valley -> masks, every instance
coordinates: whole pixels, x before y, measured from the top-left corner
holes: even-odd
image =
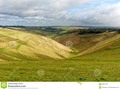
[[[120,71],[120,38],[119,29],[109,29],[111,28],[105,29],[106,28],[101,29],[97,29],[78,27],[63,27],[61,26],[57,27],[53,26],[55,27],[0,27],[0,80],[9,81],[118,81],[120,80],[119,73],[120,75],[119,69]]]

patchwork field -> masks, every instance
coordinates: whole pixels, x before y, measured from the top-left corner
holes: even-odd
[[[47,26],[47,29],[42,27],[43,28],[33,30],[33,28],[17,28],[10,28],[6,27],[8,28],[0,28],[0,81],[120,81],[120,76],[119,78],[120,72],[120,35],[118,31],[113,30],[109,31],[107,30],[100,32],[87,32],[90,31],[86,28],[83,35],[83,28],[73,27],[58,27],[48,28]],[[47,32],[49,28],[51,31]],[[57,32],[54,31],[57,30]],[[37,32],[34,31],[36,30]]]

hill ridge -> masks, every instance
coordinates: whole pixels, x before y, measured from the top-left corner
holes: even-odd
[[[78,56],[80,56],[91,53],[105,47],[109,45],[114,43],[116,41],[120,39],[120,34],[119,34],[117,35],[116,35],[110,38],[106,39],[102,41],[101,41],[94,46],[93,46],[82,52],[77,55]]]

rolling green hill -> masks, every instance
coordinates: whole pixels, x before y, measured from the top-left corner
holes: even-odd
[[[81,35],[80,31],[75,28],[77,30],[73,31],[73,27],[66,30],[67,27],[62,27],[63,30],[59,33],[52,37],[51,34],[45,37],[44,35],[34,33],[16,28],[0,28],[0,80],[5,81],[120,81],[120,76],[119,78],[120,72],[120,34],[116,31],[106,31],[106,30],[99,33],[98,32],[92,33],[88,31],[86,32],[87,28]],[[70,47],[65,44],[69,41],[73,43]],[[70,33],[69,33],[65,31],[71,31]],[[53,27],[56,28],[62,28],[60,27]],[[64,33],[60,34],[61,32],[66,32]]]
[[[72,52],[73,52],[70,48],[66,47],[61,44],[56,42],[53,40],[46,37],[34,34],[29,33],[22,31],[18,31],[10,29],[4,28],[6,29],[2,29],[1,27],[0,32],[0,51],[1,55],[2,55],[6,56],[3,58],[9,57],[15,59],[23,59],[23,60],[28,58],[29,59],[34,59],[38,60],[41,59],[45,59],[45,57],[50,58],[57,59],[61,59],[69,57],[69,53]]]

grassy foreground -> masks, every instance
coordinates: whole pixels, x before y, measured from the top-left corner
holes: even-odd
[[[81,57],[81,59],[71,60],[53,60],[29,61],[6,62],[0,62],[0,80],[3,81],[120,81],[120,76],[119,78],[120,72],[120,60],[115,60],[115,58],[111,58],[109,61],[106,57],[100,58],[103,55],[99,53],[98,53],[96,57],[93,56],[92,55],[88,55],[85,57]],[[90,58],[91,56],[93,57],[91,58]],[[96,71],[97,70],[99,71]]]

